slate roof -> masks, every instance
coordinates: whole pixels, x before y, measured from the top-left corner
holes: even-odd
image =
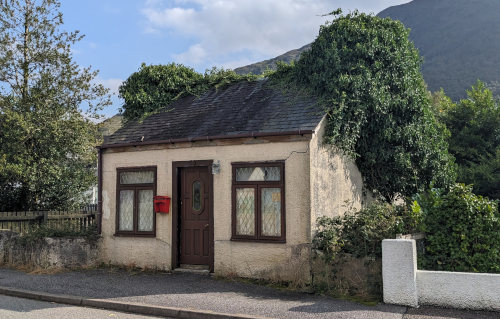
[[[161,141],[188,139],[198,140],[207,137],[215,137],[230,138],[245,135],[264,135],[268,133],[282,133],[294,131],[310,131],[314,130],[323,117],[323,113],[314,99],[301,97],[291,93],[285,93],[280,89],[268,85],[268,80],[260,80],[251,82],[243,81],[224,88],[213,89],[198,97],[187,97],[179,99],[155,114],[149,116],[141,122],[133,122],[120,129],[113,134],[105,138],[103,148],[119,144],[150,144]]]

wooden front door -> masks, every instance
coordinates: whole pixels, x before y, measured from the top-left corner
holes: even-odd
[[[213,259],[213,245],[212,241],[213,235],[213,231],[211,203],[211,176],[209,172],[209,167],[186,167],[181,169],[180,198],[180,260],[180,264],[201,265],[206,265],[210,267]]]

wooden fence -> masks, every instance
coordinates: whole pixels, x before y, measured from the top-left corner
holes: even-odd
[[[32,227],[37,225],[60,226],[68,226],[75,230],[83,230],[96,223],[96,205],[87,205],[82,210],[76,211],[35,211],[13,212],[0,212],[0,229],[6,229],[20,233],[24,233]]]

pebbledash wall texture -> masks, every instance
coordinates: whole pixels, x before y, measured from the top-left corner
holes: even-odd
[[[150,238],[115,236],[116,192],[117,168],[144,166],[157,166],[157,195],[172,195],[172,161],[213,160],[220,161],[220,173],[213,175],[214,204],[214,273],[222,275],[235,275],[245,277],[290,280],[308,280],[309,270],[310,247],[317,217],[324,215],[342,215],[348,208],[347,202],[356,207],[360,207],[362,199],[362,178],[354,164],[321,144],[324,121],[318,128],[318,133],[306,136],[289,137],[287,142],[276,142],[263,138],[241,139],[230,143],[218,141],[186,143],[180,145],[132,147],[104,151],[102,160],[103,187],[101,259],[105,262],[117,264],[159,268],[169,270],[173,268],[171,257],[172,241],[172,214],[156,214],[156,237]],[[285,160],[286,243],[231,242],[231,198],[232,176],[231,162],[257,162]]]

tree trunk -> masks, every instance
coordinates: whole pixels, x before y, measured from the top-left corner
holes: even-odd
[[[24,32],[23,55],[23,78],[22,97],[23,103],[26,108],[25,104],[27,101],[28,94],[29,78],[29,54],[28,50],[29,46],[29,34],[30,30],[29,29],[31,14],[31,1],[27,0],[25,8],[26,8],[24,16]]]

